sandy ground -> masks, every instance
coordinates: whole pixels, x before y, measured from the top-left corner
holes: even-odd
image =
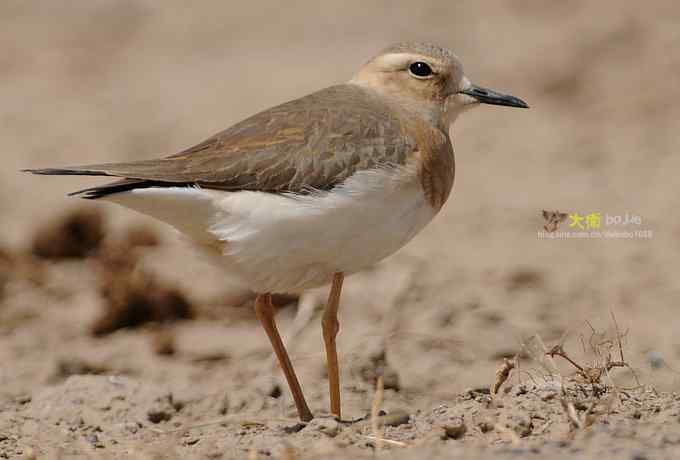
[[[28,2],[0,2],[0,145],[3,161],[0,182],[0,458],[348,458],[676,458],[680,453],[680,340],[678,334],[680,220],[677,181],[680,122],[680,7],[675,2],[565,1],[452,2],[308,2],[227,4],[140,1]],[[329,404],[318,312],[326,291],[319,290],[280,310],[279,320],[312,409],[320,417],[305,427],[296,425],[294,408],[244,293],[165,227],[112,205],[90,205],[74,219],[63,218],[85,205],[64,194],[97,181],[92,179],[32,177],[17,173],[21,168],[147,158],[180,150],[256,111],[346,79],[375,52],[395,40],[431,40],[457,50],[473,82],[520,96],[533,107],[527,111],[487,107],[465,115],[453,129],[458,171],[452,198],[437,219],[404,249],[373,269],[347,279],[341,310],[340,356],[346,424],[323,416]],[[606,226],[611,231],[652,230],[651,238],[540,239],[543,209],[586,215],[617,216],[638,216],[641,222]],[[519,364],[496,396],[488,394],[500,364],[519,353]],[[591,381],[560,356],[547,362],[536,336],[550,349],[560,343]],[[606,368],[607,357],[620,361],[619,341],[629,367]],[[365,419],[374,404],[388,415]],[[375,390],[379,375],[384,376],[385,392]],[[305,311],[313,313],[310,322],[295,320]]]

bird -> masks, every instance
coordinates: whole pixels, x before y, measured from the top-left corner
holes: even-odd
[[[256,293],[254,311],[268,338],[288,384],[300,421],[307,422],[314,419],[275,322],[272,294],[295,293],[330,284],[328,300],[321,321],[327,364],[331,414],[341,420],[340,378],[336,339],[340,329],[338,315],[344,277],[372,266],[403,247],[435,217],[449,197],[454,182],[455,164],[449,129],[460,114],[482,104],[529,108],[521,99],[475,85],[466,77],[460,60],[451,50],[429,43],[402,42],[387,47],[366,62],[350,80],[264,110],[181,152],[160,158],[80,166],[23,170],[38,175],[111,176],[116,181],[74,192],[69,195],[116,203],[169,224],[204,250],[217,255],[226,272]]]

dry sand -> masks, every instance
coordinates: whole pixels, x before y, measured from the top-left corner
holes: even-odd
[[[680,7],[674,2],[565,1],[451,2],[308,2],[193,5],[178,1],[9,2],[0,3],[0,142],[3,162],[0,189],[0,458],[28,457],[179,458],[545,458],[652,459],[680,457],[680,376],[678,327],[680,220],[677,181],[680,122]],[[453,131],[458,171],[453,196],[439,217],[407,247],[375,268],[347,279],[341,310],[340,346],[345,417],[365,418],[375,400],[377,375],[385,375],[381,407],[388,415],[383,442],[375,441],[370,419],[347,425],[322,416],[306,427],[297,426],[293,406],[243,292],[165,227],[112,205],[88,205],[105,213],[99,230],[85,234],[87,245],[74,251],[84,258],[45,260],[29,255],[37,233],[83,203],[65,198],[65,193],[98,181],[90,179],[33,177],[16,173],[21,168],[146,158],[178,151],[256,111],[346,79],[376,51],[395,40],[431,40],[456,49],[474,82],[523,97],[533,108],[527,111],[483,107],[461,118]],[[522,351],[522,343],[538,333],[548,348],[560,343],[582,367],[598,358],[591,349],[619,358],[611,311],[619,322],[625,356],[642,385],[628,368],[614,368],[594,386],[577,382],[575,368],[559,357],[551,376],[525,352],[496,398],[486,393],[502,360]],[[543,209],[589,214],[641,216],[640,228],[653,231],[652,239],[538,239]],[[313,411],[321,416],[329,405],[318,314],[290,340],[291,353]],[[59,241],[44,240],[41,255],[68,255],[67,227],[58,229]],[[280,310],[280,327],[291,335],[297,309],[293,305]],[[129,237],[127,229],[141,224],[160,236],[158,246],[147,231]],[[312,306],[323,303],[324,289],[302,298]]]

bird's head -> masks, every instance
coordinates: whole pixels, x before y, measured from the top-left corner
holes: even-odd
[[[445,48],[425,43],[401,43],[389,47],[365,64],[350,82],[369,88],[396,100],[401,104],[420,113],[434,124],[443,127],[453,122],[457,116],[465,110],[483,103],[515,107],[528,108],[528,105],[519,98],[480,87],[471,83],[464,73],[462,64],[453,52]]]

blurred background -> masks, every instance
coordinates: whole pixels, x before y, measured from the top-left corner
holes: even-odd
[[[521,97],[532,107],[524,111],[485,106],[460,117],[452,131],[458,171],[453,193],[440,215],[407,247],[370,271],[348,278],[343,298],[339,341],[347,415],[362,415],[370,405],[375,375],[384,373],[388,382],[387,405],[398,397],[415,407],[428,407],[468,388],[489,386],[500,361],[521,351],[521,343],[537,333],[549,347],[560,342],[581,361],[589,359],[581,348],[595,330],[612,329],[612,311],[624,336],[626,359],[646,382],[663,389],[679,389],[680,349],[678,334],[680,222],[678,185],[680,118],[680,7],[676,2],[564,1],[513,0],[504,2],[448,1],[424,2],[221,2],[145,1],[29,2],[6,0],[0,3],[0,249],[0,363],[0,398],[18,397],[80,373],[117,373],[194,392],[204,417],[217,414],[224,391],[230,395],[231,410],[290,411],[292,407],[270,356],[269,345],[248,306],[249,297],[168,228],[114,205],[68,199],[65,193],[102,182],[94,178],[35,177],[17,172],[25,168],[143,159],[175,153],[260,110],[346,80],[368,59],[393,41],[427,40],[455,50],[473,82]],[[304,296],[311,321],[297,320],[296,298],[279,298],[281,328],[290,338],[291,354],[313,408],[326,408],[325,363],[317,307],[326,299],[323,289]],[[652,239],[540,239],[544,210],[590,215],[638,215]],[[283,392],[283,403],[272,403]]]

